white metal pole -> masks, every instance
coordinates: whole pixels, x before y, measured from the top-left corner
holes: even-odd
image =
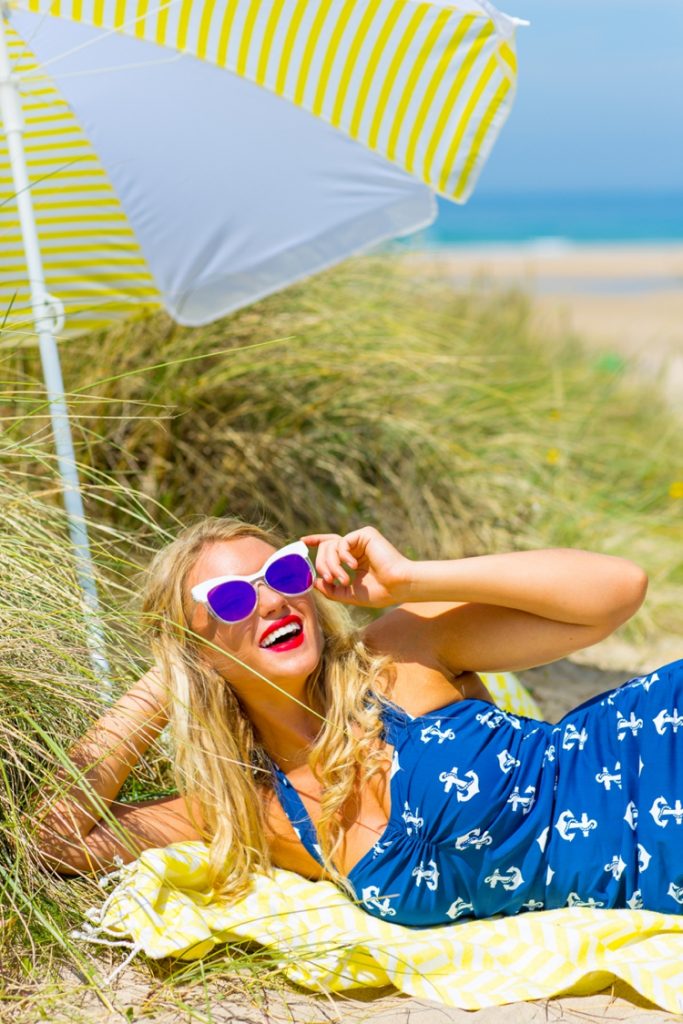
[[[7,138],[15,194],[19,215],[29,278],[33,316],[39,341],[40,353],[49,405],[69,530],[75,553],[77,577],[83,594],[89,649],[94,668],[103,685],[102,697],[108,701],[111,697],[110,670],[106,656],[100,609],[75,456],[55,335],[63,328],[64,318],[62,303],[46,291],[23,144],[23,121],[16,75],[11,70],[5,27],[7,11],[4,5],[0,15],[0,114]]]

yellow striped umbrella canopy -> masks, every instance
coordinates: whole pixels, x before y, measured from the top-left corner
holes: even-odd
[[[30,188],[48,292],[60,299],[67,315],[62,337],[101,328],[113,320],[164,307],[182,324],[203,324],[376,242],[427,225],[435,215],[434,193],[465,202],[511,106],[516,78],[514,20],[475,0],[447,5],[434,0],[15,0],[6,12],[9,54],[20,90]],[[13,342],[32,335],[28,279],[5,134],[0,131],[0,322]]]

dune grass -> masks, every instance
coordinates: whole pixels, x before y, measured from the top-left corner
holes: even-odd
[[[162,315],[64,346],[62,354],[98,571],[114,692],[122,691],[146,665],[147,652],[137,630],[135,589],[151,553],[182,524],[201,514],[237,514],[251,519],[265,516],[292,538],[315,529],[344,531],[370,521],[412,557],[449,557],[531,546],[575,545],[633,557],[652,577],[649,604],[626,629],[631,639],[681,631],[683,581],[680,423],[664,408],[657,389],[638,382],[623,368],[586,355],[576,338],[535,336],[527,298],[517,293],[457,293],[435,277],[413,277],[399,258],[360,258],[205,328],[184,330]],[[53,1020],[65,1007],[60,971],[77,971],[94,992],[116,955],[87,952],[67,934],[82,923],[84,909],[103,898],[92,879],[60,879],[36,865],[25,808],[66,756],[69,745],[101,711],[101,683],[89,662],[87,634],[64,522],[36,352],[2,336],[0,466],[1,544],[0,632],[0,946],[3,994],[16,1020],[35,1020],[38,1006]],[[273,978],[267,955],[237,947],[203,965],[184,966],[163,1000],[180,999],[208,979],[231,993]],[[143,798],[172,791],[173,781],[163,743],[158,743],[125,786],[121,799]],[[172,974],[167,964],[139,965],[161,982]]]

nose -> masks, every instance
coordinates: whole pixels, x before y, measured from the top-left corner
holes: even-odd
[[[259,613],[264,618],[272,616],[274,612],[288,608],[288,602],[287,598],[271,588],[264,581],[260,581],[256,583],[257,589]]]

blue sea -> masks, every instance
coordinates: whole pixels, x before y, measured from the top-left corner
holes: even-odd
[[[669,193],[652,191],[636,193],[567,193],[537,192],[502,194],[480,193],[476,191],[466,204],[460,206],[438,197],[439,214],[433,225],[401,242],[413,248],[499,243],[524,243],[542,247],[576,243],[668,243],[683,242],[683,192]]]

